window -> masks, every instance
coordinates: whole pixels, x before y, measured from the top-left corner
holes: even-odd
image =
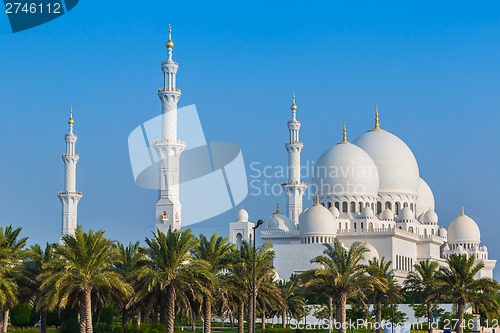
[[[391,202],[386,202],[385,205],[386,210],[387,208],[392,210],[392,206]]]
[[[382,211],[382,203],[378,202],[377,203],[377,215],[381,213]]]
[[[361,202],[359,202],[358,207],[358,211],[361,212],[363,208],[363,203]]]
[[[348,206],[347,202],[343,202],[342,205],[342,212],[347,213],[348,211]]]
[[[400,210],[401,206],[400,208],[400,204],[401,203],[397,202],[395,204],[395,215],[399,215]]]
[[[339,211],[340,209],[340,203],[339,202],[335,202],[335,206]]]
[[[351,202],[350,205],[350,212],[356,212],[356,204],[355,202]]]
[[[369,224],[369,229],[372,230],[373,230],[373,224],[371,221]]]

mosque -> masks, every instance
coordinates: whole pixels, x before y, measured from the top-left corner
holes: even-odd
[[[426,259],[432,259],[444,265],[446,257],[452,254],[467,254],[484,263],[484,268],[478,273],[478,277],[492,277],[496,261],[488,259],[488,249],[481,244],[480,230],[476,222],[463,211],[446,229],[440,225],[431,188],[420,176],[418,164],[412,151],[400,138],[381,128],[377,108],[374,128],[363,134],[352,142],[348,141],[345,126],[343,140],[329,149],[319,158],[314,170],[311,185],[301,181],[300,168],[300,156],[304,145],[299,138],[301,123],[297,119],[297,107],[294,96],[291,107],[292,117],[287,123],[289,137],[285,147],[288,154],[288,181],[281,184],[287,199],[287,206],[282,213],[278,207],[257,230],[262,241],[272,242],[275,253],[274,265],[280,277],[286,279],[293,273],[299,273],[311,268],[310,260],[324,251],[324,243],[332,243],[337,237],[347,248],[355,242],[362,242],[369,251],[365,255],[365,262],[373,258],[385,258],[392,261],[396,277],[402,281],[412,269],[414,264]],[[177,137],[177,104],[181,96],[181,91],[177,86],[178,62],[173,60],[173,49],[172,32],[169,28],[169,39],[166,45],[168,59],[162,62],[163,86],[157,91],[162,105],[161,138],[151,143],[162,164],[159,169],[160,188],[155,210],[156,214],[156,229],[165,232],[170,228],[180,230],[182,221],[179,182],[181,169],[180,157],[187,143]],[[76,152],[77,135],[73,131],[74,121],[70,111],[69,133],[65,135],[66,151],[62,157],[65,167],[65,190],[58,193],[62,206],[62,235],[74,233],[77,225],[77,207],[83,193],[76,191],[76,166],[80,156]],[[229,223],[229,240],[238,245],[243,241],[252,241],[254,223],[249,221],[249,215],[244,209],[240,209],[234,222]],[[311,207],[303,209],[303,197],[306,190],[316,194],[315,201]]]
[[[478,277],[491,277],[497,260],[489,260],[487,246],[481,245],[479,225],[463,211],[446,229],[440,226],[432,190],[420,176],[418,164],[412,151],[400,138],[381,128],[377,106],[374,128],[363,134],[352,142],[348,142],[345,125],[342,141],[328,149],[319,158],[312,175],[312,184],[308,185],[300,179],[300,155],[304,145],[299,139],[300,123],[297,119],[297,107],[294,96],[291,107],[292,119],[288,122],[289,138],[285,146],[288,156],[288,181],[281,184],[287,199],[286,212],[281,212],[279,206],[257,231],[261,239],[272,243],[276,254],[274,265],[280,277],[287,279],[291,274],[299,273],[311,268],[310,260],[323,252],[325,243],[332,243],[336,237],[344,246],[349,247],[355,242],[362,242],[369,251],[365,255],[364,263],[373,258],[391,260],[396,278],[402,282],[417,262],[428,259],[444,264],[446,257],[452,254],[466,254],[484,262],[484,268],[478,273]],[[234,222],[230,223],[230,241],[239,244],[244,240],[251,241],[255,224],[248,221],[248,213],[241,208]],[[316,195],[315,201],[311,207],[303,209],[303,195],[307,189]]]

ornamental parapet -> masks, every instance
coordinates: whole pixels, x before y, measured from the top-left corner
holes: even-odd
[[[69,191],[65,191],[63,192],[58,192],[58,196],[66,196],[75,195],[82,196],[82,192],[75,192]]]
[[[180,93],[183,91],[179,88],[172,89],[166,88],[158,88],[158,93],[165,92],[176,92]]]
[[[305,182],[295,181],[288,181],[290,182],[285,182],[281,183],[281,186],[301,186],[306,187],[309,185]]]
[[[158,139],[153,141],[153,145],[170,144],[175,144],[186,145],[186,141],[178,139]]]

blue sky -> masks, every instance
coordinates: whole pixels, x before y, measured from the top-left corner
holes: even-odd
[[[433,189],[441,225],[447,226],[459,213],[462,204],[481,227],[483,243],[489,247],[491,258],[500,258],[500,248],[495,241],[500,230],[495,213],[500,195],[500,141],[498,134],[500,95],[500,2],[484,0],[480,3],[422,1],[413,3],[393,1],[303,3],[299,2],[169,2],[165,1],[131,2],[110,2],[83,0],[71,12],[47,24],[16,34],[10,32],[7,16],[0,13],[0,83],[1,141],[0,223],[21,226],[31,242],[58,241],[61,209],[56,193],[63,189],[63,164],[59,156],[64,150],[68,106],[73,104],[79,141],[78,189],[85,194],[79,205],[79,221],[85,228],[106,229],[110,237],[126,242],[145,239],[153,229],[156,192],[139,189],[133,179],[128,156],[127,137],[136,126],[160,113],[160,103],[155,91],[163,82],[159,63],[166,58],[165,43],[169,21],[174,25],[175,59],[179,61],[178,86],[184,90],[179,106],[196,104],[208,141],[233,141],[241,146],[246,164],[286,165],[287,157],[283,145],[286,139],[291,90],[296,90],[304,144],[303,160],[314,161],[329,147],[340,140],[343,121],[347,122],[349,137],[353,139],[372,127],[375,103],[380,105],[382,127],[401,137],[412,149],[419,163],[421,175]],[[247,197],[242,204],[249,211],[251,220],[268,217],[278,201],[285,205],[285,197]],[[218,231],[225,234],[237,208],[193,228],[196,233]]]

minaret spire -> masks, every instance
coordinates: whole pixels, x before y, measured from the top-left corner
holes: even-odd
[[[288,121],[289,137],[289,142],[285,142],[285,147],[288,153],[288,181],[281,184],[287,196],[287,216],[296,224],[298,224],[298,218],[302,211],[302,199],[305,189],[307,189],[307,184],[300,181],[300,168],[301,164],[300,159],[300,155],[304,144],[299,140],[299,132],[301,124],[296,118],[296,113],[298,108],[295,97],[295,92],[292,95],[292,104],[290,108],[292,112],[292,119]]]
[[[169,25],[168,40],[166,44],[168,60],[162,62],[161,66],[164,78],[163,88],[158,89],[158,95],[162,104],[162,118],[161,137],[153,143],[153,145],[160,161],[160,174],[158,175],[160,184],[159,197],[156,206],[156,229],[166,233],[170,227],[177,230],[181,228],[181,206],[179,194],[179,190],[180,170],[179,166],[181,154],[186,146],[185,142],[177,138],[177,104],[181,96],[181,90],[176,87],[176,76],[178,68],[178,63],[172,60],[172,51],[174,47],[171,25]]]
[[[348,140],[347,139],[347,133],[346,124],[344,121],[343,134],[343,141],[340,143],[345,144],[349,144]]]
[[[380,126],[379,115],[379,109],[378,104],[376,104],[376,108],[375,121],[375,125],[373,130],[371,131],[383,131]]]
[[[64,191],[58,193],[58,196],[62,204],[62,235],[74,235],[77,225],[77,208],[79,201],[82,197],[82,193],[76,190],[76,167],[80,156],[76,152],[76,147],[77,135],[73,133],[73,127],[75,123],[72,112],[72,107],[70,107],[70,116],[68,120],[69,129],[69,133],[65,135],[66,151],[62,156],[65,168]]]

